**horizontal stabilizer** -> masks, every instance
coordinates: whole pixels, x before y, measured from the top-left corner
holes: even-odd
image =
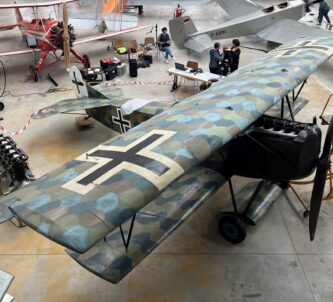
[[[4,204],[0,204],[0,224],[5,222],[13,218],[14,218],[14,216],[13,214],[8,207],[9,206],[7,205],[11,203],[6,203]]]
[[[123,278],[139,263],[148,255],[167,237],[206,200],[214,194],[217,190],[225,181],[221,174],[206,168],[197,168],[182,177],[171,185],[160,195],[139,212],[136,215],[132,235],[131,235],[127,252],[124,246],[120,230],[116,230],[103,240],[84,254],[79,254],[71,251],[67,251],[77,262],[93,273],[110,282],[117,283]],[[126,238],[129,232],[131,219],[122,226]]]
[[[258,36],[263,39],[269,41],[282,44],[286,42],[295,40],[296,39],[310,36],[323,37],[333,37],[332,33],[323,30],[319,28],[309,26],[303,23],[299,22],[295,20],[288,19],[284,19],[274,23],[262,30],[257,33]]]
[[[233,18],[243,16],[257,11],[259,10],[263,8],[261,6],[256,4],[251,1],[247,0],[216,0],[216,1],[219,5],[229,16]]]
[[[190,38],[185,42],[184,47],[196,52],[200,53],[210,48],[214,45],[214,43],[210,37],[206,34],[201,34],[203,35],[198,35]]]
[[[45,118],[61,113],[65,113],[94,108],[102,107],[112,105],[114,104],[114,101],[110,99],[94,98],[84,98],[80,99],[70,99],[61,101],[50,106],[44,108],[40,110],[36,113],[32,115],[32,119],[38,119]],[[123,99],[124,104],[128,99],[124,97],[117,97],[118,99],[121,98]]]

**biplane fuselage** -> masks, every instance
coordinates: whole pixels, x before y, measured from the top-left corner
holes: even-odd
[[[31,35],[36,37],[37,43],[37,48],[40,49],[50,49],[48,50],[53,51],[57,50],[56,46],[51,44],[50,39],[51,36],[50,31],[51,27],[59,23],[60,21],[49,18],[39,18],[37,19],[32,19],[30,22],[25,20],[20,23],[19,26],[21,30],[23,35],[26,36]]]

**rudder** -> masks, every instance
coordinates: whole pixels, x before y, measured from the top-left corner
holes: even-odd
[[[187,40],[189,35],[196,33],[198,31],[193,22],[190,16],[182,16],[181,17],[175,18],[170,20],[169,23],[170,32],[172,39],[175,43],[183,43]]]

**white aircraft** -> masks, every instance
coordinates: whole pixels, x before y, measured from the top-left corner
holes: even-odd
[[[268,41],[280,44],[299,38],[307,36],[326,36],[332,34],[319,28],[311,27],[297,21],[305,15],[305,7],[307,2],[300,0],[289,1],[285,2],[265,8],[252,2],[245,0],[216,0],[221,7],[225,10],[232,19],[215,27],[199,32],[189,16],[184,16],[170,20],[169,23],[170,31],[173,41],[180,46],[187,48],[196,52],[201,52],[211,48],[213,44],[212,40],[225,39],[243,36],[256,35],[261,38]]]

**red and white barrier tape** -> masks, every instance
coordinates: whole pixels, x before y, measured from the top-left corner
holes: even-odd
[[[38,114],[41,110],[37,110],[36,112],[32,114],[28,121],[25,125],[25,126],[20,129],[20,130],[13,132],[8,131],[4,126],[0,125],[0,131],[10,135],[12,136],[16,136],[20,135],[25,131],[27,130],[31,122],[31,117],[34,115]]]
[[[113,86],[118,85],[170,85],[174,83],[174,81],[167,80],[163,81],[141,81],[137,80],[129,81],[116,80],[112,83],[108,82],[105,83],[105,87]]]

